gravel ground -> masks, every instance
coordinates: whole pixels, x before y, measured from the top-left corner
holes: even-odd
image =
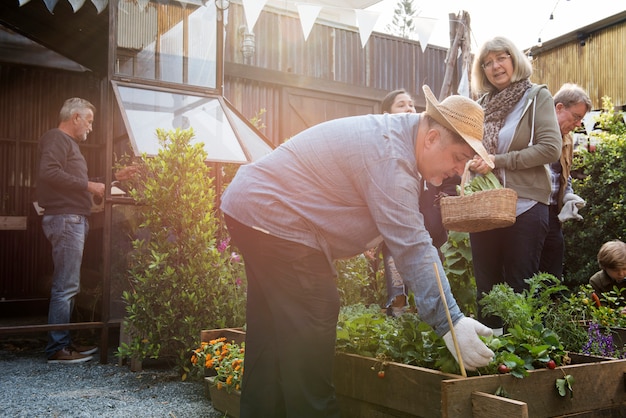
[[[29,337],[5,338],[0,341],[0,417],[7,417],[147,417],[197,417],[218,418],[224,415],[213,409],[204,384],[199,380],[183,382],[173,369],[162,364],[144,364],[142,372],[131,372],[128,365],[119,366],[117,357],[110,351],[107,364],[100,364],[98,354],[89,362],[78,364],[47,364],[44,352],[45,340]]]

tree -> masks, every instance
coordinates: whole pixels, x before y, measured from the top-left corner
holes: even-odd
[[[392,21],[386,28],[389,33],[400,37],[409,39],[416,29],[414,19],[418,15],[418,11],[414,7],[413,0],[399,0],[394,11],[394,15]]]

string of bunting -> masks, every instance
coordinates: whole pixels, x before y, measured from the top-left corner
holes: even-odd
[[[362,48],[366,45],[375,26],[382,13],[360,9],[351,9],[339,6],[322,5],[312,0],[308,2],[292,2],[296,7],[301,24],[305,41],[306,41],[322,9],[338,9],[346,11],[354,11],[356,23],[359,32]],[[241,0],[249,32],[253,29],[263,8],[269,0]],[[416,26],[422,52],[425,51],[438,19],[422,17],[416,17]],[[89,0],[96,8],[99,15],[108,5],[109,0]],[[87,0],[67,0],[75,13],[83,7]],[[42,0],[52,14],[56,6],[60,0]],[[21,7],[33,0],[18,0]],[[145,7],[150,0],[135,0]],[[207,0],[200,0],[200,4],[206,4]]]

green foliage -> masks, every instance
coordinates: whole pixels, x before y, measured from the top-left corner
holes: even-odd
[[[580,212],[584,219],[578,222],[572,221],[563,224],[566,251],[564,279],[570,287],[587,283],[589,279],[598,269],[596,254],[604,242],[614,239],[626,240],[626,218],[624,214],[626,210],[626,127],[623,121],[623,112],[614,112],[612,103],[606,96],[603,100],[604,112],[598,117],[600,125],[605,131],[594,135],[600,136],[600,140],[594,153],[583,150],[575,156],[573,168],[582,172],[586,176],[582,179],[573,179],[572,184],[575,193],[586,201],[586,205]]]
[[[516,326],[527,327],[537,324],[541,324],[546,313],[550,308],[553,296],[567,290],[555,276],[542,272],[525,281],[529,284],[529,288],[520,293],[516,293],[508,284],[501,283],[494,285],[491,291],[481,299],[481,305],[484,305],[483,312],[501,317],[506,328]]]
[[[495,373],[499,364],[504,364],[510,369],[510,373],[516,377],[525,377],[529,371],[539,367],[544,367],[552,359],[556,365],[566,364],[568,360],[566,355],[565,348],[556,330],[544,326],[545,319],[554,307],[553,300],[567,290],[555,276],[543,273],[526,280],[530,288],[518,294],[507,284],[497,284],[481,300],[484,312],[502,317],[507,332],[503,335],[486,340],[487,344],[495,353],[494,361],[489,365],[481,369],[481,373]]]
[[[388,30],[390,34],[404,38],[410,38],[415,33],[416,29],[414,20],[418,13],[413,3],[413,0],[399,0],[394,10],[394,14],[391,23],[387,25],[386,29]]]
[[[378,359],[382,361],[391,361],[455,373],[459,372],[459,366],[447,349],[443,340],[435,333],[431,327],[420,319],[418,315],[411,313],[406,313],[398,318],[388,316],[383,313],[378,305],[365,306],[361,304],[342,307],[338,320],[336,350],[340,352],[357,354]]]
[[[380,306],[385,306],[387,295],[386,285],[384,275],[384,269],[380,252],[379,250],[371,259],[362,254],[348,259],[338,260],[335,263],[335,268],[337,272],[337,284],[342,306],[352,305],[361,303],[366,305],[377,304]]]
[[[472,255],[468,233],[449,231],[447,242],[442,245],[441,250],[445,258],[443,265],[445,272],[450,284],[452,292],[462,312],[467,316],[475,315],[477,311],[476,302],[476,288],[475,279],[473,272]]]
[[[214,209],[215,195],[212,178],[205,162],[206,154],[201,143],[191,144],[194,130],[156,131],[161,147],[157,156],[152,158],[144,157],[143,165],[129,194],[139,204],[141,221],[135,233],[129,268],[132,289],[123,293],[127,314],[125,321],[133,341],[119,348],[120,355],[142,358],[173,357],[182,371],[189,371],[189,349],[198,345],[199,331],[204,328],[240,327],[245,323],[245,274],[240,256],[229,248],[228,239],[217,243],[219,223]]]
[[[561,378],[557,379],[555,384],[557,389],[560,396],[565,397],[568,392],[571,398],[573,398],[573,388],[574,380],[573,376],[568,374]]]

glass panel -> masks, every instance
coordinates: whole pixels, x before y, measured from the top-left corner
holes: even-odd
[[[156,128],[168,130],[179,128],[186,129],[190,127],[194,129],[195,137],[192,142],[204,142],[209,161],[222,162],[245,163],[247,159],[225,115],[218,97],[206,97],[122,86],[117,86],[115,90],[119,105],[128,128],[134,152],[137,156],[143,153],[154,155],[158,154],[159,145],[156,136]],[[263,141],[257,137],[256,141]]]
[[[118,0],[118,24],[115,74],[125,76],[207,87],[216,89],[217,49],[217,19],[215,3],[198,0],[186,0],[172,1],[166,4],[153,0],[146,4],[135,0]]]
[[[256,131],[251,128],[243,119],[239,117],[238,113],[227,106],[226,110],[230,115],[241,142],[245,146],[252,161],[256,160],[272,151],[272,148],[261,138],[259,136]]]

